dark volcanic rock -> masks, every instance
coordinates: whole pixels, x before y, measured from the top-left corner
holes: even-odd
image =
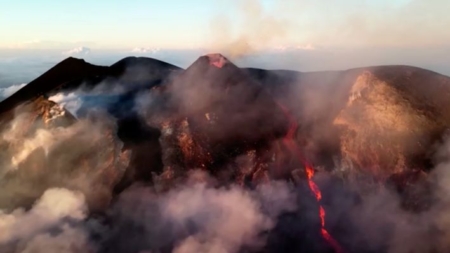
[[[16,106],[50,92],[67,82],[78,79],[84,78],[90,76],[103,75],[108,73],[108,68],[106,67],[97,66],[87,63],[83,60],[77,59],[70,57],[60,63],[39,77],[28,84],[17,92],[0,103],[0,115],[8,111],[13,110]]]
[[[258,149],[266,145],[271,141],[282,136],[287,130],[287,120],[283,113],[271,96],[264,90],[262,86],[243,71],[230,62],[224,57],[220,55],[207,55],[200,58],[175,79],[170,88],[173,103],[178,106],[178,114],[187,119],[184,124],[188,125],[191,132],[189,136],[211,157],[209,163],[221,163],[232,157],[252,149]],[[202,167],[200,163],[192,166]]]
[[[114,77],[123,80],[127,82],[149,82],[166,79],[174,71],[180,70],[180,68],[165,62],[154,59],[142,57],[127,57],[117,62],[110,66],[110,71]]]

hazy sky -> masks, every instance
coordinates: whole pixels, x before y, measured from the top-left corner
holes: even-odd
[[[446,46],[450,45],[449,20],[450,1],[446,0],[258,0],[97,0],[60,1],[56,0],[0,0],[0,29],[1,33],[0,48],[69,48],[75,46],[106,49],[120,49],[140,47],[188,48],[209,47],[214,44],[238,41],[244,39],[251,44],[267,44],[263,46],[289,45],[298,45],[304,47],[425,47]]]
[[[78,0],[74,1],[40,0],[0,0],[0,88],[29,82],[66,57],[73,56],[85,59],[93,64],[109,65],[129,55],[153,57],[181,66],[186,67],[200,55],[209,52],[222,52],[240,66],[262,67],[271,69],[284,68],[304,71],[337,70],[374,65],[400,64],[417,66],[450,75],[450,0],[160,0]],[[156,53],[155,48],[163,49]]]
[[[26,0],[0,0],[0,29],[2,33],[1,47],[24,47],[28,48],[39,47],[65,47],[69,44],[107,48],[118,48],[151,46],[184,47],[198,45],[204,37],[204,32],[215,8],[213,1],[191,0],[187,1],[181,0],[158,1],[138,0],[85,0],[69,1],[47,0],[32,1]]]

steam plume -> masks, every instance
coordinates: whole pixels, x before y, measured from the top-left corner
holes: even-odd
[[[151,189],[137,186],[123,193],[113,209],[113,218],[118,226],[109,239],[111,250],[107,252],[137,252],[146,250],[153,252],[174,245],[173,252],[181,253],[202,252],[225,252],[230,253],[239,252],[242,247],[261,248],[266,242],[260,233],[273,229],[277,216],[284,212],[295,210],[296,206],[292,189],[285,184],[275,182],[272,186],[268,185],[262,186],[255,191],[248,191],[236,186],[228,188],[213,188],[204,183],[185,184],[162,195],[153,194]],[[135,231],[139,228],[146,232],[139,234],[124,231]]]
[[[83,194],[79,192],[74,192],[61,188],[47,189],[41,197],[29,211],[18,209],[10,213],[6,213],[0,210],[0,248],[4,252],[31,253],[52,252],[77,253],[87,249],[87,240],[85,232],[77,228],[71,226],[71,224],[80,223],[86,216],[87,212],[87,208]],[[61,232],[52,233],[55,229]]]

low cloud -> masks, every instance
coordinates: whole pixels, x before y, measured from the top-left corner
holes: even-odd
[[[61,54],[68,56],[85,56],[90,54],[91,53],[91,49],[86,47],[78,47],[64,52]]]
[[[160,51],[162,49],[158,48],[150,48],[136,47],[131,50],[131,53],[144,54],[151,53],[155,53]]]
[[[0,88],[0,101],[5,99],[13,94],[26,85],[26,83],[21,83],[23,84],[17,84],[9,86],[5,88]]]
[[[36,38],[29,40],[22,41],[8,42],[0,43],[0,48],[14,49],[23,50],[33,49],[34,50],[47,50],[51,49],[58,50],[66,50],[69,48],[75,48],[80,46],[78,45],[84,45],[85,47],[89,47],[95,45],[96,43],[89,41],[56,41]]]

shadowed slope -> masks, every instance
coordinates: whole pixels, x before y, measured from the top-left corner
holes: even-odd
[[[83,60],[77,59],[70,57],[61,62],[39,77],[31,82],[21,89],[0,103],[0,115],[12,109],[22,103],[31,100],[47,93],[56,88],[63,83],[90,76],[103,75],[108,73],[108,67],[97,66],[87,63]]]

